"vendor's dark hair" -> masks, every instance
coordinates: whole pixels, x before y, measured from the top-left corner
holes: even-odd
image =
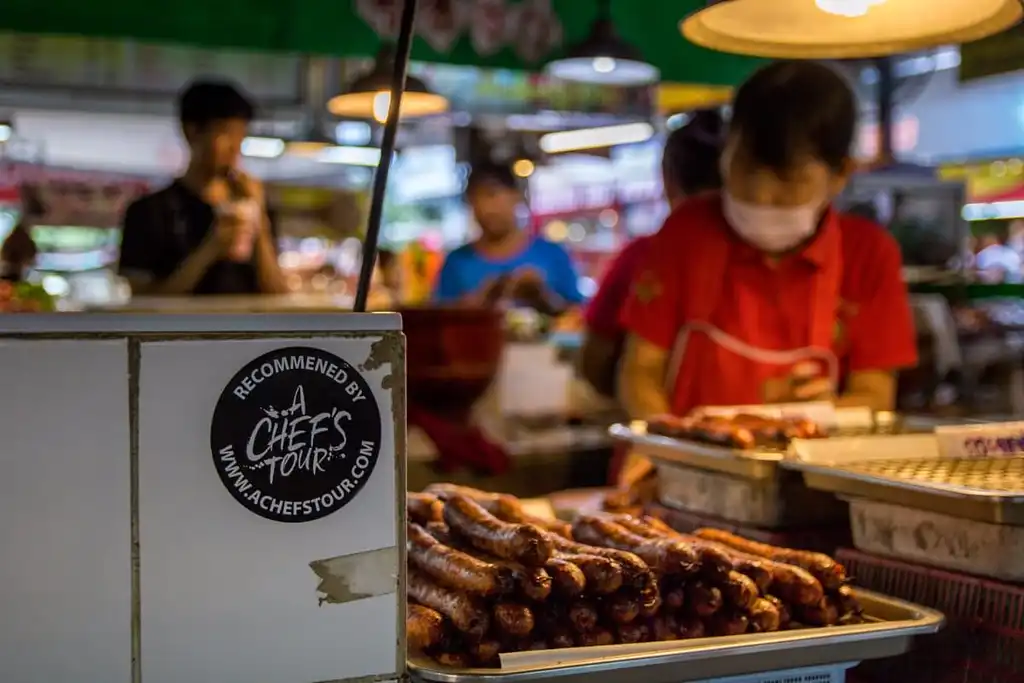
[[[495,184],[509,189],[516,190],[520,189],[519,183],[510,165],[489,161],[481,161],[473,164],[467,179],[465,192],[467,196],[477,187],[483,184]]]
[[[241,90],[229,82],[213,80],[198,80],[190,83],[178,97],[178,114],[182,126],[195,125],[201,128],[214,121],[234,119],[239,119],[249,122],[254,118],[255,109],[253,104]]]
[[[730,133],[740,135],[742,152],[753,162],[781,172],[789,169],[798,155],[810,155],[837,171],[843,169],[851,154],[858,112],[856,96],[845,78],[826,65],[811,61],[785,60],[775,62],[758,70],[740,87],[735,96],[730,124]]]
[[[662,169],[665,180],[687,195],[710,189],[716,189],[721,186],[719,159],[722,147],[724,123],[720,112],[714,109],[696,111],[687,123],[671,132],[667,137],[662,158]]]

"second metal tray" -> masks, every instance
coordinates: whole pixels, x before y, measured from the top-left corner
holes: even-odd
[[[639,453],[648,457],[739,477],[758,480],[770,479],[776,476],[778,465],[786,455],[781,451],[758,450],[746,451],[682,440],[646,433],[646,423],[640,422],[629,425],[617,424],[609,428],[609,433],[612,438],[632,443]]]
[[[837,465],[816,464],[797,461],[785,461],[785,468],[802,471],[807,487],[849,496],[870,499],[977,521],[1020,526],[1024,524],[1024,457],[1001,458],[965,458],[868,460]]]
[[[415,681],[437,683],[521,683],[556,680],[562,683],[623,683],[640,680],[646,683],[681,683],[874,659],[898,655],[911,649],[914,636],[936,633],[942,626],[945,618],[936,611],[867,591],[857,591],[857,596],[872,622],[859,625],[648,644],[650,649],[640,653],[585,658],[585,648],[577,651],[584,657],[569,663],[511,669],[440,669],[431,661],[413,660],[409,662],[409,673]]]

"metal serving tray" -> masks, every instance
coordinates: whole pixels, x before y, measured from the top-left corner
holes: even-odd
[[[779,464],[785,457],[783,450],[743,450],[711,445],[646,433],[646,423],[635,422],[629,425],[617,424],[609,428],[609,433],[612,438],[628,442],[641,454],[655,460],[661,460],[748,479],[765,480],[776,476]]]
[[[982,522],[1020,526],[1024,524],[1024,456],[1012,457],[978,458],[902,459],[871,460],[831,465],[786,460],[785,468],[801,471],[807,487],[852,497],[865,498]]]
[[[682,683],[758,673],[807,668],[895,656],[910,651],[914,636],[936,633],[943,626],[944,618],[939,612],[867,591],[856,592],[871,622],[859,625],[647,644],[643,646],[623,646],[632,652],[627,655],[612,655],[613,648],[598,648],[604,655],[586,659],[585,648],[559,651],[568,657],[578,652],[582,658],[566,663],[508,669],[440,669],[430,660],[414,659],[408,662],[409,674],[415,681],[437,683],[521,683],[556,680],[560,683],[628,683],[641,680],[645,683]]]

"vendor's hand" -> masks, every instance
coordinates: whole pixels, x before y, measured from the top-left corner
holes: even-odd
[[[494,308],[506,295],[510,275],[506,274],[487,280],[474,292],[465,297],[462,301],[464,305],[476,307]]]
[[[526,267],[518,270],[513,273],[509,286],[511,297],[527,302],[532,302],[545,299],[546,293],[546,287],[543,277],[540,272],[533,268]]]
[[[832,400],[835,396],[835,387],[830,379],[821,375],[821,366],[813,361],[796,364],[788,375],[768,380],[763,387],[763,401],[768,404]]]

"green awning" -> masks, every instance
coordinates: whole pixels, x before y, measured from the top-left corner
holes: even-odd
[[[0,7],[0,30],[45,34],[75,34],[93,37],[133,39],[143,42],[175,43],[199,47],[329,55],[341,57],[371,56],[376,52],[381,39],[358,12],[356,7],[402,5],[398,0],[294,0],[176,0],[172,2],[143,2],[131,0],[5,0]],[[681,18],[704,4],[703,0],[664,0],[639,3],[629,0],[613,0],[611,12],[623,38],[640,48],[646,58],[661,69],[664,82],[736,85],[758,65],[758,60],[713,52],[687,43],[677,27]],[[512,46],[518,38],[511,38],[494,54],[481,57],[464,29],[449,49],[440,51],[418,36],[413,49],[414,60],[500,68],[537,70],[560,51],[557,37],[542,57],[526,61]],[[551,0],[563,46],[585,38],[598,6],[596,0]],[[547,0],[449,0],[461,8],[488,5],[498,8],[497,16],[510,17],[523,5],[533,9],[547,7]],[[447,2],[420,0],[421,15]]]

